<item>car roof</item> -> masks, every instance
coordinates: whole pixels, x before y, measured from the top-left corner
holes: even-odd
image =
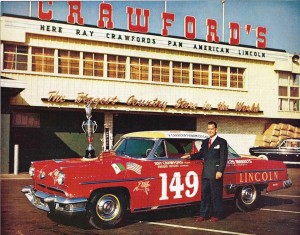
[[[184,131],[170,130],[162,131],[148,131],[134,132],[123,135],[123,138],[131,137],[144,138],[151,138],[158,139],[163,138],[182,139],[205,139],[209,137],[206,133],[193,131]]]

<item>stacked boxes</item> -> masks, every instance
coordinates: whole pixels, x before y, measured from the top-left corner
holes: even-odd
[[[263,146],[267,147],[271,146],[272,147],[277,146],[278,143],[282,140],[288,138],[300,138],[300,127],[296,127],[289,124],[280,123],[278,124],[273,124],[261,135],[257,135],[256,138],[255,142],[255,146]]]

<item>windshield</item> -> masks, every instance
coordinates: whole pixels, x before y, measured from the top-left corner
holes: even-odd
[[[229,159],[236,158],[240,158],[240,155],[239,154],[234,151],[236,150],[233,150],[228,144],[228,157]]]
[[[152,148],[155,142],[154,140],[145,139],[137,138],[129,138],[127,139],[121,139],[114,147],[114,151],[115,151],[117,155],[126,156],[128,156],[134,158],[145,158]]]
[[[201,148],[202,140],[196,139],[169,139],[169,138],[157,140],[141,138],[125,138],[127,139],[122,139],[114,146],[114,150],[118,156],[125,156],[135,158],[145,158],[149,156],[156,158],[179,158],[186,154],[197,153]],[[236,158],[240,158],[240,155],[233,150],[229,145],[228,148],[228,159]],[[154,145],[156,141],[158,144]],[[148,154],[152,153],[151,156]]]

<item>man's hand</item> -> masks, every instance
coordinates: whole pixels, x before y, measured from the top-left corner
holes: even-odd
[[[221,172],[217,172],[216,175],[216,179],[218,179],[222,178],[222,173]]]
[[[186,154],[188,155],[184,155],[180,158],[187,159],[191,159],[191,158],[190,154]]]

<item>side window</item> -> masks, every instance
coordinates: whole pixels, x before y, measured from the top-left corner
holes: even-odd
[[[189,139],[167,139],[166,142],[167,156],[170,158],[179,158],[185,154],[190,153],[194,153],[198,152],[201,147],[201,141]]]
[[[290,147],[293,148],[299,148],[300,144],[300,142],[295,140],[291,140],[293,141],[290,141]]]
[[[179,153],[178,150],[174,145],[174,144],[167,141],[166,144],[168,156],[170,154],[175,154]]]

